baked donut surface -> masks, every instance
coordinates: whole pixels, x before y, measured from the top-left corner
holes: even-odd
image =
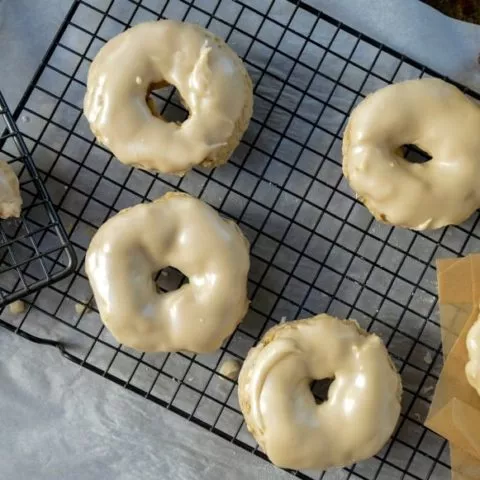
[[[477,185],[480,169],[480,108],[454,86],[441,80],[431,78],[407,81],[385,87],[366,97],[352,112],[345,131],[343,142],[343,172],[350,185],[360,199],[377,219],[384,222],[417,230],[434,229],[463,222],[480,206],[480,190]],[[402,157],[402,146],[414,144],[433,158],[425,163],[413,163]]]
[[[110,149],[121,162],[148,170],[170,173],[183,174],[195,165],[214,167],[227,161],[247,127],[252,113],[253,100],[251,80],[241,60],[223,40],[197,25],[171,20],[161,20],[137,25],[111,39],[97,54],[89,70],[86,95],[84,101],[84,111],[90,126],[98,141]],[[189,112],[189,117],[181,124],[168,122],[151,110],[148,100],[151,90],[170,85],[175,86]]]
[[[401,381],[380,338],[362,330],[354,320],[342,321],[327,315],[319,315],[312,318],[284,323],[274,327],[267,332],[258,345],[250,350],[241,370],[239,380],[239,402],[248,428],[273,463],[281,467],[296,469],[324,469],[335,466],[344,466],[372,456],[378,452],[388,440],[395,427],[400,413]],[[335,378],[328,391],[328,399],[318,404],[310,388],[312,381]]]
[[[19,181],[12,167],[5,160],[0,160],[0,218],[5,219],[13,217],[19,217],[21,213],[22,203],[22,198],[20,192]]]
[[[210,352],[216,350],[233,331],[246,313],[249,302],[247,298],[247,278],[249,267],[249,245],[239,228],[233,221],[222,219],[213,208],[199,200],[183,193],[169,193],[152,203],[138,205],[122,211],[103,224],[94,236],[87,251],[85,267],[102,320],[119,342],[142,351],[173,351]],[[158,294],[153,276],[160,270],[169,266],[178,268],[190,281],[176,290]]]

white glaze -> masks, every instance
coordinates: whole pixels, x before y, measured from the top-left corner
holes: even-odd
[[[85,114],[97,139],[104,144],[124,163],[147,169],[182,174],[194,165],[203,164],[209,165],[223,163],[238,144],[240,138],[247,126],[252,112],[252,89],[250,79],[240,59],[222,40],[199,26],[171,20],[162,20],[140,24],[113,38],[99,51],[90,68],[84,105]],[[180,125],[166,121],[159,116],[153,115],[147,101],[152,86],[170,84],[175,86],[189,111],[189,118]]]
[[[310,319],[284,323],[271,329],[256,347],[250,351],[240,373],[239,384],[240,405],[249,429],[272,462],[281,467],[297,469],[317,468],[324,469],[334,466],[344,466],[372,456],[378,452],[388,440],[394,429],[400,413],[401,382],[380,339],[361,330],[354,321],[342,321],[326,315],[319,315]],[[309,386],[313,380],[335,378],[329,389],[327,401],[317,404]]]
[[[152,204],[141,204],[121,212],[102,225],[92,240],[86,255],[86,270],[102,320],[119,342],[142,351],[174,351],[211,352],[220,347],[224,339],[230,335],[244,316],[248,307],[247,290],[247,278],[249,267],[249,245],[236,223],[221,218],[212,208],[199,200],[182,193],[169,193]],[[176,267],[189,278],[189,283],[174,291],[158,294],[151,275],[168,266]]]
[[[480,396],[480,318],[472,326],[468,332],[466,342],[469,360],[466,365],[465,370],[467,379],[470,384],[477,392]]]
[[[377,219],[385,222],[418,230],[439,228],[449,224],[457,224],[467,219],[480,205],[480,190],[477,185],[480,174],[480,108],[452,85],[437,79],[422,79],[403,82],[386,87],[370,95],[357,106],[351,115],[345,132],[343,146],[343,171],[352,188]],[[430,154],[433,158],[424,164],[414,164],[404,159],[399,152],[399,147],[406,144],[414,144]]]

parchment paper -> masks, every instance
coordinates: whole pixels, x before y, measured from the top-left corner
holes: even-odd
[[[426,424],[430,428],[449,440],[451,444],[452,478],[456,480],[480,478],[480,439],[477,434],[480,427],[480,398],[475,390],[469,385],[465,373],[465,366],[468,360],[468,353],[466,347],[466,339],[469,330],[478,317],[480,294],[480,255],[473,255],[460,259],[444,259],[437,263],[443,346],[445,364],[438,382]]]
[[[32,344],[1,329],[0,334],[1,363],[0,370],[0,479],[5,480],[56,480],[115,479],[120,480],[159,479],[182,480],[198,478],[213,479],[236,479],[255,478],[266,480],[291,478],[288,474],[217,437],[204,431],[172,413],[114,384],[63,359],[55,349]]]

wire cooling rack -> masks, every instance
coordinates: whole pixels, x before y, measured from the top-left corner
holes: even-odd
[[[341,317],[355,317],[363,327],[382,336],[401,373],[405,387],[401,420],[392,440],[376,457],[347,468],[323,472],[307,471],[291,472],[302,479],[446,479],[450,476],[448,443],[422,426],[442,366],[440,328],[436,305],[435,259],[480,250],[477,214],[460,226],[422,234],[377,223],[350,191],[341,172],[341,138],[349,112],[364,96],[392,82],[436,74],[307,5],[286,0],[250,2],[227,0],[88,0],[75,2],[14,116],[30,118],[20,125],[81,262],[74,276],[39,292],[27,313],[21,319],[3,314],[3,323],[15,325],[23,335],[49,332],[49,337],[63,340],[63,353],[73,361],[169,409],[259,456],[264,456],[244,426],[237,399],[237,384],[219,374],[219,366],[228,358],[242,358],[266,330],[278,322],[325,312]],[[83,268],[84,253],[95,230],[117,210],[154,199],[172,189],[188,192],[210,203],[224,215],[234,218],[251,241],[250,310],[245,320],[220,351],[210,355],[172,354],[142,354],[118,344],[101,324]],[[96,143],[81,112],[88,68],[97,51],[106,41],[129,26],[162,17],[198,22],[228,41],[245,62],[255,84],[255,110],[248,132],[228,164],[213,170],[196,169],[182,178],[152,174],[121,165],[108,151]],[[171,89],[158,92],[166,116],[181,115],[181,106]],[[183,278],[179,272],[166,270],[159,277],[160,286],[166,290],[178,287]]]
[[[76,265],[73,249],[68,240],[67,235],[59,219],[9,110],[4,98],[0,92],[0,159],[9,162],[19,179],[23,205],[21,217],[0,221],[0,309],[9,303],[19,298],[32,293],[44,286],[61,279],[73,271]]]

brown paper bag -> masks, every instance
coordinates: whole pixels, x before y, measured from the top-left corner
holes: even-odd
[[[479,312],[478,305],[480,301],[480,255],[473,255],[460,259],[445,259],[437,262],[437,271],[443,348],[445,361],[425,425],[450,441],[452,473],[453,480],[480,480],[480,397],[468,382],[465,373],[465,366],[468,360],[466,345],[466,337],[470,328],[477,318]]]

